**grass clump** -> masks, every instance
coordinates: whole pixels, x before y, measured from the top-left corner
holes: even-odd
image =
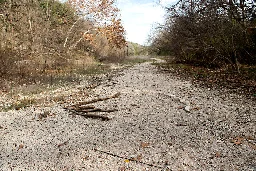
[[[25,98],[20,100],[19,100],[13,103],[6,107],[3,107],[3,111],[16,110],[18,110],[26,108],[31,106],[36,103],[35,99]]]

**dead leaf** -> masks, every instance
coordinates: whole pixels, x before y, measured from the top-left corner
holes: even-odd
[[[194,107],[193,110],[200,110],[202,108],[198,107]]]
[[[215,155],[216,158],[220,158],[221,156],[220,152],[216,152]]]
[[[126,167],[124,166],[120,167],[119,166],[118,171],[126,171]]]
[[[149,147],[150,144],[149,143],[141,142],[140,146],[143,148],[145,148]]]
[[[251,143],[248,143],[248,144],[252,149],[256,150],[256,145]]]
[[[25,146],[22,144],[20,144],[18,148],[19,151],[21,149]]]
[[[241,145],[243,142],[244,138],[242,137],[234,137],[236,138],[232,139],[232,142],[236,145]]]
[[[132,157],[128,160],[131,161],[136,161],[137,160],[136,157]]]
[[[64,142],[59,144],[58,143],[57,147],[60,147],[67,144],[69,142],[67,141]]]
[[[142,157],[142,154],[139,154],[136,158],[137,161],[141,161]]]
[[[82,158],[82,160],[86,160],[90,157],[88,156],[86,156]]]
[[[124,161],[125,163],[129,163],[131,161],[129,159],[125,159]]]
[[[247,136],[246,139],[249,140],[254,140],[256,139],[251,136]]]

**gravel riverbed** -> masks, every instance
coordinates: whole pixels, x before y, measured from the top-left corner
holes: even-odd
[[[214,90],[193,86],[190,81],[183,80],[171,74],[159,72],[149,61],[120,71],[108,79],[104,79],[99,85],[89,92],[94,96],[87,96],[83,92],[79,94],[81,101],[97,97],[107,97],[120,92],[119,97],[93,103],[97,108],[106,109],[116,109],[117,111],[109,113],[100,112],[96,114],[107,116],[112,119],[105,121],[71,114],[63,108],[68,103],[58,103],[45,107],[39,105],[16,111],[0,112],[0,171],[7,171],[38,171],[43,171],[47,170],[58,171],[84,170],[89,171],[132,171],[155,170],[192,171],[199,170],[218,171],[222,170],[227,171],[241,170],[250,171],[256,171],[256,102],[235,94],[229,94],[224,90]],[[88,90],[80,88],[81,92]]]

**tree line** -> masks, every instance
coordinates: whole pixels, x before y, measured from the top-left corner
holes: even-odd
[[[165,24],[157,26],[151,36],[151,52],[154,53],[164,55],[174,55],[179,62],[192,63],[198,65],[210,67],[223,66],[221,65],[230,64],[239,70],[239,64],[245,64],[256,65],[256,15],[255,0],[179,0],[176,4],[168,7],[166,7],[166,13]]]
[[[79,0],[69,0],[64,3],[54,0],[0,0],[0,59],[1,63],[0,72],[0,77],[7,78],[13,75],[28,75],[32,72],[38,72],[43,73],[46,67],[63,67],[70,64],[69,62],[75,59],[85,58],[89,56],[96,56],[94,57],[107,56],[118,57],[123,53],[126,46],[125,33],[120,17],[119,10],[116,6],[114,0],[89,0],[85,1]],[[42,68],[39,68],[34,63],[41,64]],[[33,66],[37,68],[31,70]],[[21,65],[23,69],[21,70]]]

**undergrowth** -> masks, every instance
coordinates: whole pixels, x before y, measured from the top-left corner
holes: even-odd
[[[29,107],[37,102],[33,99],[27,98],[23,98],[25,99],[18,100],[15,102],[9,105],[2,108],[2,111],[17,110],[19,110],[23,108]]]
[[[149,57],[147,56],[134,56],[125,58],[124,59],[121,63],[122,64],[130,65],[134,65],[146,62],[151,61]]]

